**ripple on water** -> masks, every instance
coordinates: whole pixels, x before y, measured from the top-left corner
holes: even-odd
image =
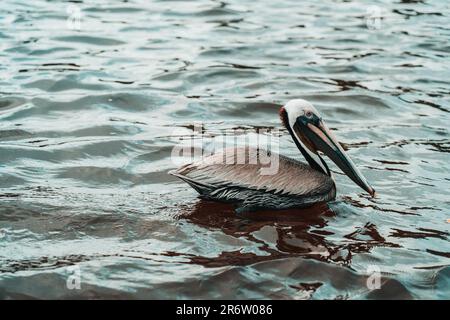
[[[13,97],[9,96],[6,98],[0,98],[0,116],[10,112],[15,110],[13,109],[19,108],[25,105],[27,101],[26,99],[19,97]]]
[[[104,37],[82,36],[61,36],[59,37],[55,37],[54,40],[63,42],[78,43],[93,45],[98,46],[113,46],[124,45],[126,42],[111,38]]]

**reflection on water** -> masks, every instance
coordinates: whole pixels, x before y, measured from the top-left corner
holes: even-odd
[[[248,1],[130,1],[118,3],[107,1],[73,3],[37,1],[31,3],[9,0],[3,2],[0,18],[0,298],[251,298],[306,299],[448,298],[450,285],[449,162],[450,139],[448,133],[449,110],[449,5],[444,1],[402,1],[390,4],[374,1],[382,17],[378,22],[363,3],[332,1],[285,1],[252,3]],[[300,154],[277,118],[278,107],[292,98],[305,98],[314,103],[378,193],[375,199],[364,194],[328,160],[337,182],[337,201],[301,210],[253,213],[245,218],[235,216],[232,206],[197,199],[195,191],[166,173],[176,166],[171,160],[172,147],[190,136],[198,121],[211,137],[219,137],[234,130],[281,129],[280,153],[299,158]],[[68,290],[66,283],[72,268],[80,268],[81,290]],[[370,290],[367,283],[376,271],[381,275],[381,290]]]
[[[248,220],[244,220],[233,214],[233,209],[230,205],[199,201],[191,212],[182,215],[181,217],[200,226],[219,229],[226,234],[238,238],[242,237],[259,244],[259,249],[268,254],[259,256],[252,253],[242,254],[239,250],[235,252],[222,252],[219,257],[208,258],[191,255],[189,257],[193,263],[198,263],[206,266],[245,265],[260,261],[264,261],[295,256],[300,256],[350,266],[352,257],[356,253],[370,252],[373,247],[399,247],[399,245],[387,242],[378,232],[375,225],[369,223],[342,237],[355,241],[344,244],[336,244],[326,239],[335,233],[331,231],[322,230],[328,225],[328,219],[336,219],[336,214],[325,204],[318,204],[306,209],[252,212],[247,214]],[[211,211],[216,213],[211,217]]]

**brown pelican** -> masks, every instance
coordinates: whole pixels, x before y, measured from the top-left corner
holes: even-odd
[[[237,203],[236,213],[240,214],[251,211],[269,209],[284,209],[309,206],[316,203],[329,201],[334,199],[336,195],[336,189],[334,180],[328,166],[318,152],[322,152],[326,155],[353,181],[373,197],[375,192],[347,155],[334,135],[327,127],[318,111],[307,101],[300,99],[290,101],[280,109],[280,119],[308,164],[277,154],[279,161],[278,169],[275,174],[267,175],[261,174],[262,164],[256,159],[262,155],[274,157],[270,152],[258,148],[242,147],[236,147],[222,150],[204,158],[200,161],[185,165],[169,173],[185,181],[199,193],[202,198]],[[242,163],[232,161],[240,157],[247,159]]]

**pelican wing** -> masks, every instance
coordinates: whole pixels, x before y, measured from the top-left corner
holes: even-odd
[[[236,187],[263,191],[283,195],[297,196],[316,195],[328,193],[334,188],[334,181],[328,176],[313,169],[308,165],[287,157],[269,152],[265,150],[245,147],[224,149],[197,162],[186,165],[171,173],[192,185],[197,191],[207,189],[213,190],[226,187]],[[272,159],[270,163],[266,163],[268,159]]]

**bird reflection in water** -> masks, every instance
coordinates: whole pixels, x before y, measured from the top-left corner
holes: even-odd
[[[247,265],[263,261],[294,257],[304,257],[342,265],[350,266],[353,253],[369,252],[374,246],[397,246],[387,242],[378,232],[375,225],[369,224],[345,236],[348,242],[336,244],[326,238],[334,232],[323,229],[328,225],[328,220],[336,218],[336,213],[325,203],[319,203],[307,208],[270,211],[263,211],[246,213],[245,218],[236,216],[233,205],[224,203],[203,200],[199,200],[191,209],[184,210],[179,217],[192,223],[205,228],[216,228],[228,235],[237,238],[244,238],[257,244],[259,249],[265,252],[263,256],[251,252],[231,251],[222,252],[216,257],[207,257],[192,255],[187,256],[191,263],[198,264],[208,267],[218,267],[232,265]],[[364,235],[364,241],[358,238],[359,234]]]

